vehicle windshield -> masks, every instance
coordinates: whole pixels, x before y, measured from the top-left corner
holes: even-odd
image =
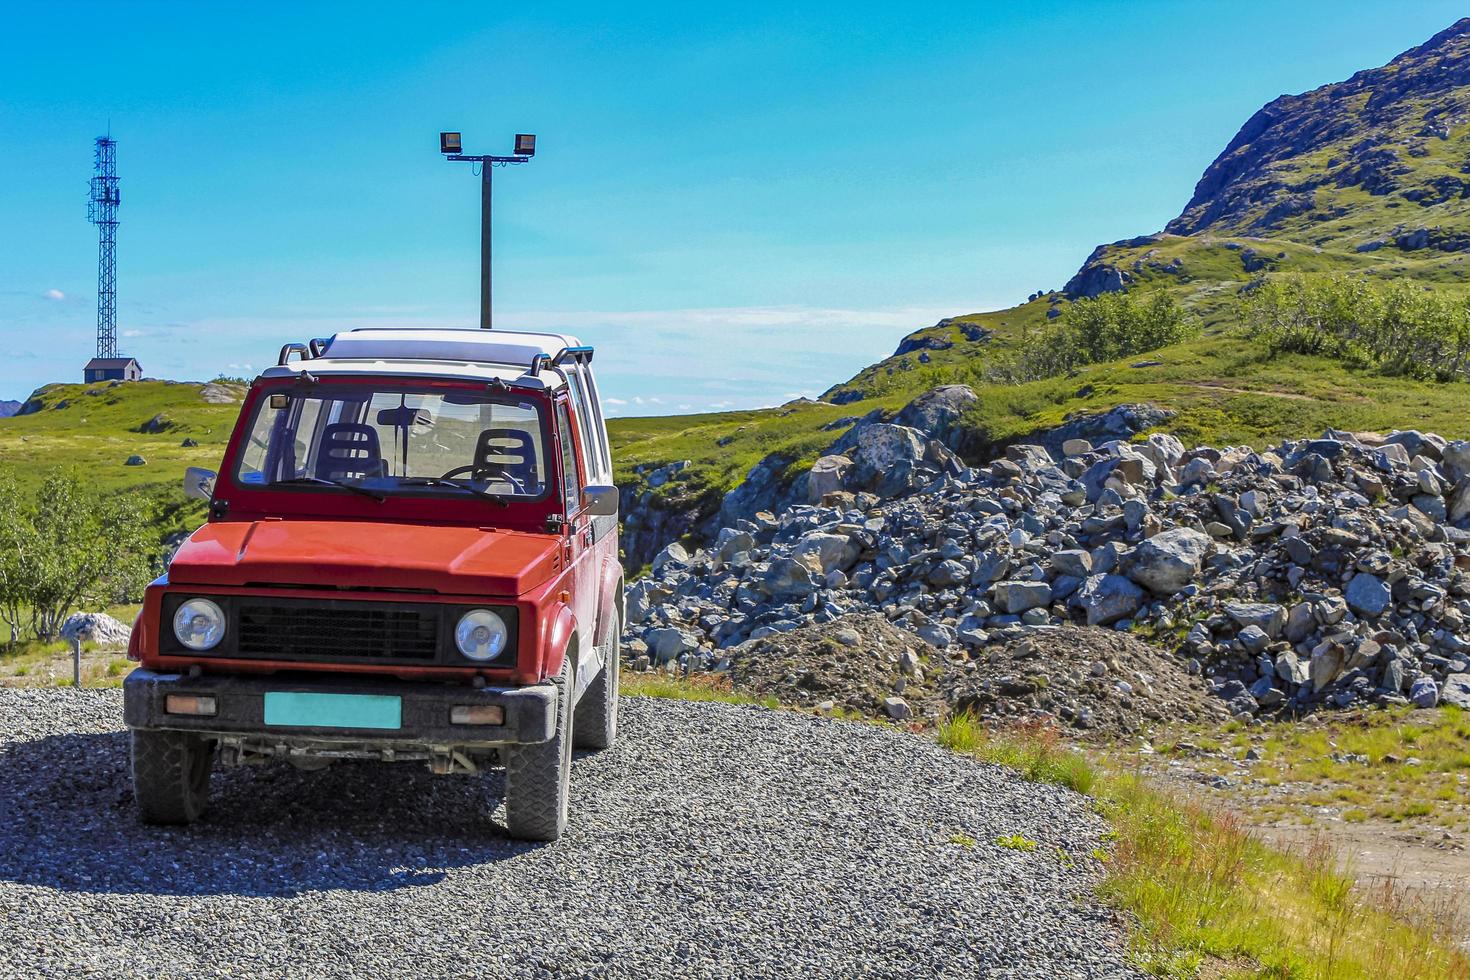
[[[381,498],[389,495],[473,493],[501,500],[542,498],[548,480],[544,413],[538,401],[513,393],[390,386],[331,384],[266,393],[260,397],[235,469],[235,480],[243,486],[348,490]]]

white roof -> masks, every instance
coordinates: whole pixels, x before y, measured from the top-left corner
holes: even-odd
[[[323,356],[336,359],[418,359],[489,363],[529,367],[534,356],[540,354],[554,356],[565,347],[579,346],[579,340],[568,335],[479,329],[449,329],[361,328],[334,335],[328,344]]]
[[[541,380],[522,377],[536,355],[554,356],[564,348],[580,346],[576,337],[558,334],[467,329],[360,328],[335,335],[328,342],[322,356],[266,368],[261,377],[288,377],[307,372],[314,375],[406,375],[440,378],[519,381],[524,386],[545,387],[545,381],[531,386],[526,383]],[[560,381],[558,372],[549,376]]]

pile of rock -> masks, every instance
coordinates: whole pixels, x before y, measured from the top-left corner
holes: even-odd
[[[1470,445],[1412,431],[1379,437],[1336,432],[1258,452],[1248,448],[1186,448],[1163,432],[1135,442],[1069,439],[1056,449],[1016,445],[983,469],[966,467],[936,439],[910,427],[871,419],[842,437],[851,445],[816,462],[807,478],[807,502],[737,519],[702,550],[668,546],[628,592],[628,639],[634,656],[701,667],[716,666],[730,646],[871,610],[956,659],[983,657],[988,647],[1071,621],[1154,635],[1204,677],[1236,716],[1325,704],[1470,702]]]

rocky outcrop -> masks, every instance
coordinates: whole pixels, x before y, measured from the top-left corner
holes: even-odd
[[[1461,91],[1470,84],[1470,19],[1463,19],[1418,47],[1406,51],[1381,68],[1358,72],[1352,78],[1302,94],[1281,96],[1254,114],[1205,172],[1181,215],[1166,225],[1169,232],[1188,236],[1206,231],[1269,236],[1293,220],[1336,217],[1320,208],[1318,190],[1353,187],[1379,197],[1392,195],[1425,207],[1465,195],[1465,182],[1428,168],[1422,173],[1412,164],[1425,140],[1445,139],[1469,119]],[[1426,236],[1399,247],[1424,247],[1430,243]]]
[[[1110,245],[1099,245],[1089,256],[1081,268],[1063,287],[1063,293],[1069,299],[1090,299],[1106,293],[1124,291],[1133,280],[1129,272],[1105,261]]]

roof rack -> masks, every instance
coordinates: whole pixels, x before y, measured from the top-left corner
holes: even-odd
[[[586,364],[590,363],[595,352],[594,348],[590,344],[572,347],[564,347],[554,356],[542,353],[534,356],[526,372],[530,376],[538,376],[542,369],[559,367],[564,361],[570,360]]]

